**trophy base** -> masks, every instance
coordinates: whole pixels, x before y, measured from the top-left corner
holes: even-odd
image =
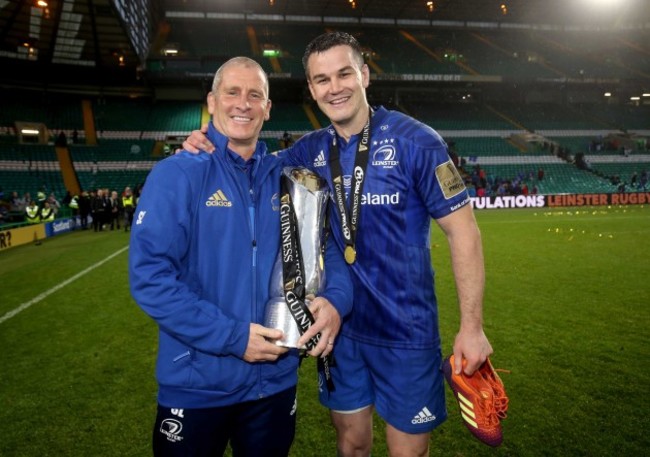
[[[289,348],[306,349],[305,345],[298,346],[298,341],[301,335],[298,327],[288,307],[284,297],[270,299],[266,306],[264,325],[265,327],[277,329],[282,331],[284,335],[283,339],[275,341],[276,345]],[[309,300],[305,302],[309,305]]]

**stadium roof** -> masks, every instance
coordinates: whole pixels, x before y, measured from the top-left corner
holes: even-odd
[[[400,20],[407,19],[416,20],[493,21],[568,24],[572,23],[613,24],[617,22],[633,22],[637,23],[650,20],[650,6],[647,0],[391,0],[209,0],[188,2],[187,0],[163,0],[165,11],[187,11],[209,13],[245,14],[251,17],[261,15],[336,17],[379,18]]]
[[[47,62],[91,67],[124,66],[133,65],[146,56],[150,33],[155,25],[148,0],[131,0],[127,2],[108,0],[49,0],[43,1],[29,0],[0,0],[0,56],[19,60]]]
[[[44,81],[55,73],[116,81],[122,76],[133,80],[138,68],[143,66],[149,53],[164,34],[165,24],[178,20],[229,21],[292,23],[320,22],[324,24],[345,21],[362,25],[451,25],[489,27],[498,24],[579,24],[583,27],[608,28],[625,27],[632,29],[650,30],[650,2],[646,0],[433,0],[430,7],[427,0],[126,0],[0,0],[0,60],[4,61],[2,78],[24,79],[25,75],[39,73]]]

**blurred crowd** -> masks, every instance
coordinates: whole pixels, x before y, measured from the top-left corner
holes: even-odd
[[[34,197],[29,191],[21,195],[16,190],[7,195],[0,187],[0,225],[12,223],[18,224],[23,223],[32,224],[52,221],[60,217],[70,217],[76,220],[81,229],[85,230],[91,228],[95,231],[112,230],[122,230],[129,232],[141,187],[132,188],[127,186],[120,192],[106,188],[100,188],[73,195],[68,191],[60,200],[53,191],[48,193],[45,189],[37,191]]]
[[[476,165],[470,169],[464,168],[466,172],[464,180],[469,193],[470,197],[503,196],[520,195],[534,195],[538,193],[538,188],[536,184],[544,179],[545,172],[541,167],[536,170],[531,170],[527,172],[520,172],[514,177],[504,177],[489,175],[480,165]]]

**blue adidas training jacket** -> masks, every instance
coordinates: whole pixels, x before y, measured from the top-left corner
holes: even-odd
[[[131,292],[137,303],[159,325],[159,348],[156,371],[159,388],[158,402],[164,406],[179,408],[201,408],[228,405],[273,395],[297,384],[298,353],[293,349],[273,363],[247,363],[242,358],[248,343],[250,322],[262,323],[265,306],[269,298],[269,286],[272,269],[279,250],[279,201],[280,175],[284,161],[273,155],[266,155],[266,146],[261,142],[257,144],[252,184],[227,150],[227,139],[210,124],[208,138],[216,147],[216,152],[195,155],[184,152],[161,161],[150,173],[137,206],[131,236],[129,267]],[[348,314],[352,305],[351,281],[340,251],[331,241],[326,252],[327,283],[323,294],[337,309],[342,317]]]

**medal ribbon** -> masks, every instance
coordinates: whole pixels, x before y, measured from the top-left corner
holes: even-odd
[[[373,114],[370,110],[367,123],[364,127],[356,150],[349,211],[345,199],[342,171],[339,158],[339,151],[336,136],[334,136],[330,152],[330,162],[335,201],[341,225],[343,238],[346,245],[345,252],[345,258],[349,265],[356,261],[356,240],[361,208],[361,198],[365,176],[365,172],[369,158],[370,138],[370,119]]]

